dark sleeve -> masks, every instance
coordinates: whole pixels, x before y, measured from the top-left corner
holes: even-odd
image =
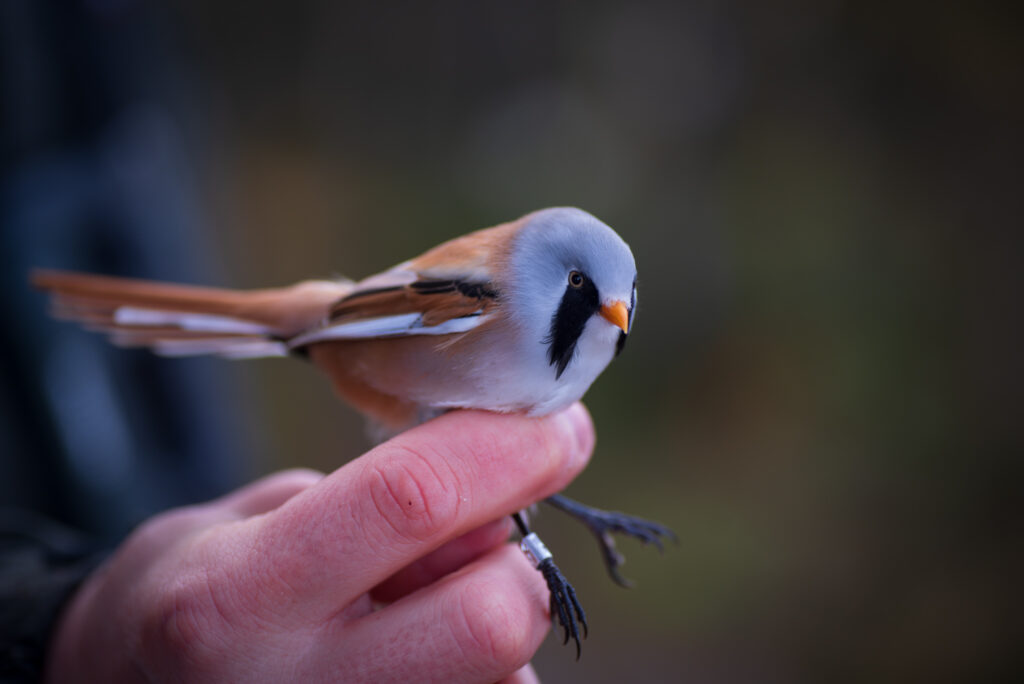
[[[79,585],[103,560],[107,554],[70,529],[26,511],[0,509],[0,682],[36,682],[41,677],[49,640],[62,607]]]

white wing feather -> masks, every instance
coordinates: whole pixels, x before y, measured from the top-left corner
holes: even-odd
[[[478,311],[470,315],[451,319],[434,326],[423,325],[421,313],[410,313],[360,320],[329,326],[300,335],[288,341],[288,347],[293,349],[318,341],[418,335],[441,335],[466,332],[478,326],[489,317]]]

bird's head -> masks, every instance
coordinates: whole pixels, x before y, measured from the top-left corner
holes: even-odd
[[[630,248],[611,228],[586,212],[575,208],[550,208],[527,215],[510,251],[511,301],[515,323],[526,333],[526,338],[544,346],[545,356],[553,374],[559,380],[566,374],[578,376],[588,386],[622,348],[631,330],[636,308],[636,265]]]

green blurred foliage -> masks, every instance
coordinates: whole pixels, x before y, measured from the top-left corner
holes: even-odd
[[[1010,599],[1020,575],[1020,349],[1016,341],[1020,125],[1020,22],[991,4],[748,2],[350,4],[308,0],[297,4],[176,2],[175,12],[188,54],[200,75],[205,138],[195,157],[230,284],[256,287],[339,273],[359,278],[392,265],[444,239],[548,205],[580,205],[614,226],[634,248],[640,272],[640,310],[631,342],[586,398],[600,432],[595,461],[568,493],[589,503],[650,516],[674,527],[681,542],[663,554],[623,541],[636,589],[625,593],[608,583],[590,538],[558,514],[544,513],[537,524],[585,602],[593,628],[579,665],[551,638],[536,663],[547,681],[982,681],[1009,674],[1019,659],[1019,614]],[[368,447],[359,418],[333,398],[325,380],[303,363],[266,361],[249,368],[253,423],[265,428],[265,470],[298,464],[331,470]]]

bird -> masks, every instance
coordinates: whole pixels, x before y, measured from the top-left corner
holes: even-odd
[[[303,357],[326,373],[341,398],[367,417],[381,440],[455,408],[546,415],[578,401],[627,342],[637,310],[637,269],[630,247],[612,228],[580,208],[557,207],[534,211],[515,220],[456,237],[394,267],[361,280],[309,280],[285,287],[245,291],[192,286],[54,270],[35,270],[30,277],[33,284],[51,295],[51,314],[107,335],[116,346],[148,348],[163,356],[213,355],[232,359],[283,356]],[[629,585],[617,569],[623,560],[610,534],[625,534],[662,548],[662,538],[675,538],[670,529],[652,521],[589,507],[557,493],[544,501],[582,521],[598,540],[607,571],[618,584]],[[574,589],[552,560],[552,555],[519,511],[512,516],[522,537],[521,548],[545,578],[551,595],[551,616],[563,629],[565,643],[573,638],[578,660],[588,624]]]

